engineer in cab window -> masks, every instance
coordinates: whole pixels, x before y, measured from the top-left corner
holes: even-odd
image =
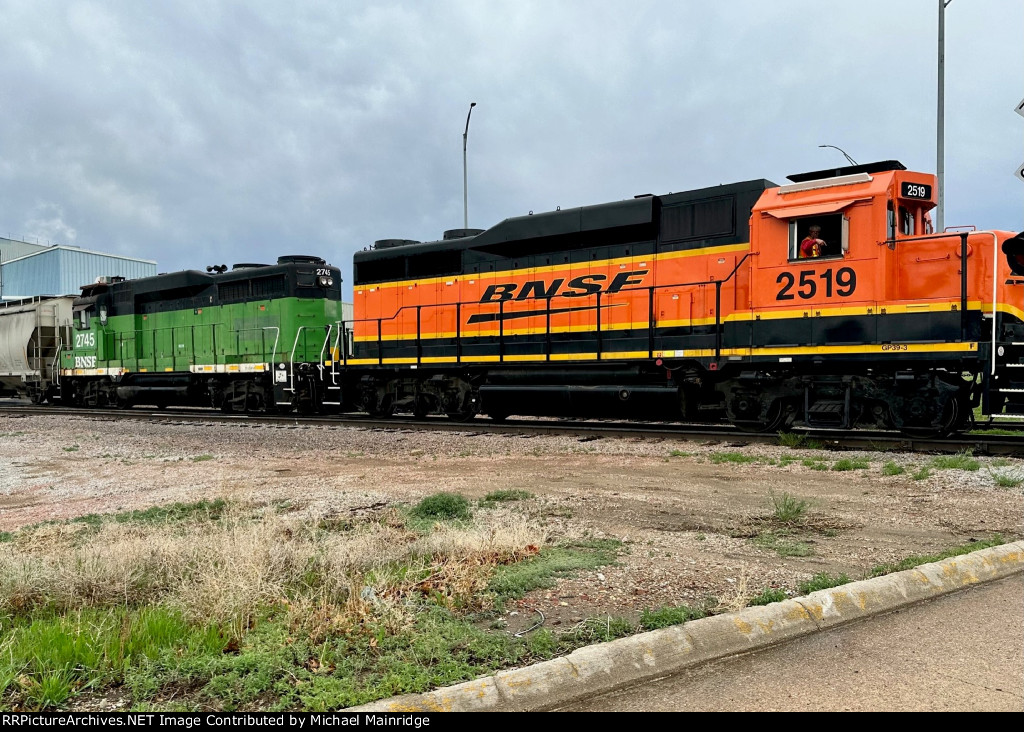
[[[809,227],[808,234],[801,242],[799,248],[799,258],[816,258],[821,256],[826,245],[825,241],[820,238],[821,231],[821,227],[817,225],[813,225]]]

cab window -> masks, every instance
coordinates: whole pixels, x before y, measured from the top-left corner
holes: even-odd
[[[842,213],[794,219],[790,220],[789,243],[789,257],[791,261],[804,259],[835,258],[841,257],[848,247],[846,236],[847,228]]]
[[[916,234],[915,221],[915,212],[911,210],[900,206],[899,213],[900,234],[907,236],[912,236]]]
[[[77,311],[74,321],[75,328],[78,330],[86,330],[90,329],[90,319],[89,312],[85,309]]]

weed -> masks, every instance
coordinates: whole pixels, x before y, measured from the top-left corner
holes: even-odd
[[[928,466],[923,466],[912,475],[913,480],[918,481],[926,479],[931,476],[931,472]]]
[[[764,588],[759,594],[750,599],[748,604],[752,606],[760,606],[783,601],[787,599],[787,595],[784,590],[777,588]]]
[[[1005,458],[995,458],[990,461],[991,467],[995,467],[997,468],[1010,466],[1011,461]]]
[[[427,497],[421,500],[411,511],[412,515],[422,519],[445,520],[467,520],[471,518],[469,503],[465,497],[459,494],[442,492]]]
[[[905,473],[905,468],[893,461],[887,461],[882,468],[882,474],[886,476],[896,476]]]
[[[500,490],[489,492],[483,500],[491,502],[508,502],[526,500],[535,497],[526,490]]]
[[[690,457],[693,454],[676,449],[674,449],[669,452],[669,457],[682,458]]]
[[[773,490],[768,493],[773,514],[772,517],[775,522],[783,524],[792,524],[799,523],[803,518],[808,506],[807,500],[798,499],[786,492],[778,496]]]
[[[73,445],[73,446],[61,448],[66,452],[75,452],[79,450],[79,446],[77,445]]]
[[[12,532],[0,531],[0,543],[6,543],[15,541],[15,536]]]
[[[691,608],[685,605],[664,607],[654,610],[646,609],[641,613],[640,624],[645,630],[652,630],[681,624],[694,619],[699,619],[705,616],[705,611]]]
[[[815,591],[836,587],[851,582],[850,578],[844,574],[833,576],[825,573],[814,574],[811,579],[800,583],[798,586],[801,593],[805,595]]]
[[[939,470],[956,469],[974,472],[980,470],[980,462],[974,458],[968,450],[954,455],[940,456],[936,457],[931,460],[931,466]]]
[[[835,462],[831,469],[840,472],[846,471],[868,469],[870,464],[868,460],[864,459],[856,459],[844,458]]]
[[[990,473],[996,486],[1002,488],[1015,488],[1024,483],[1024,479],[1019,478],[1007,475],[999,474],[990,471]]]
[[[779,458],[778,465],[781,467],[786,467],[790,464],[797,461],[796,457],[789,455],[784,455]]]
[[[716,452],[711,454],[710,459],[712,463],[717,464],[727,463],[740,464],[745,464],[754,462],[756,458],[737,452]]]
[[[201,462],[213,460],[215,459],[213,455],[209,454],[204,454],[191,458],[192,462]]]

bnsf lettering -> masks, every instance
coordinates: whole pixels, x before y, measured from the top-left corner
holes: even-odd
[[[97,356],[74,356],[74,368],[78,369],[91,368],[95,368],[96,366]]]
[[[546,299],[559,295],[565,297],[585,297],[602,291],[602,284],[608,280],[608,276],[601,274],[577,276],[566,283],[564,279],[560,278],[547,283],[543,281],[527,281],[520,290],[518,285],[513,283],[494,284],[487,287],[480,301],[481,303],[513,300]],[[604,291],[615,294],[628,286],[641,285],[649,270],[618,272]],[[562,284],[566,284],[566,289],[561,292]]]

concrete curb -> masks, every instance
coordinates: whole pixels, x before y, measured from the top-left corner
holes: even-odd
[[[1024,541],[1018,541],[925,565],[908,570],[812,593],[807,596],[694,621],[579,649],[567,656],[421,694],[399,696],[352,708],[347,711],[410,712],[449,711],[538,711],[663,676],[718,659],[775,645],[784,641],[944,595],[982,582],[993,581],[1024,571]]]

